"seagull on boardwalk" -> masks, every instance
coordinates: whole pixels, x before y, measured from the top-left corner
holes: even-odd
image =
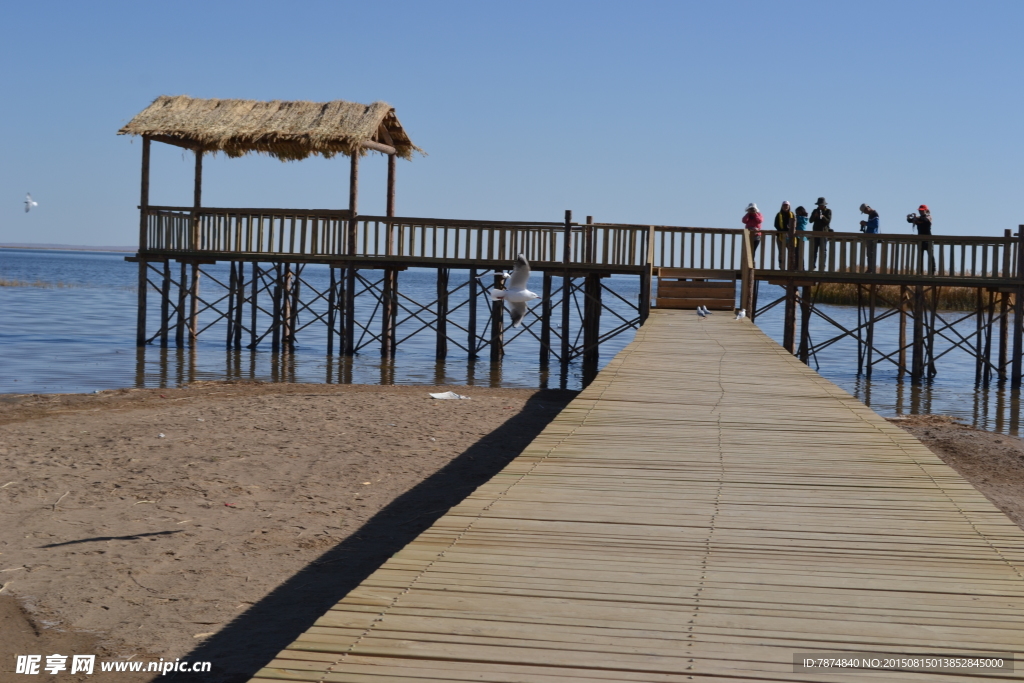
[[[513,327],[518,327],[525,316],[527,309],[527,302],[536,299],[539,295],[527,289],[528,280],[530,275],[530,267],[528,262],[522,254],[520,254],[511,273],[500,272],[495,274],[502,275],[507,284],[505,289],[495,288],[491,290],[491,297],[493,301],[503,300],[510,304],[509,308]]]
[[[699,306],[698,306],[696,310],[696,312],[701,321],[705,320],[706,319],[706,315],[703,310],[703,307]]]
[[[746,313],[745,309],[742,309],[738,310],[734,319],[735,320],[740,320],[746,317]]]
[[[708,315],[712,315],[712,313],[708,310],[706,306],[701,306],[697,308],[702,311],[703,315],[707,316]]]
[[[24,201],[25,207],[25,212],[28,213],[32,207],[38,206],[38,202],[34,201],[31,196],[31,194],[27,193],[25,203]]]

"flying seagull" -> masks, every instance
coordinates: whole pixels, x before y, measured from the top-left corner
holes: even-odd
[[[25,212],[28,213],[32,207],[38,206],[38,202],[36,202],[32,199],[31,194],[27,193],[25,202]]]
[[[528,262],[522,254],[519,254],[512,273],[496,273],[504,276],[506,284],[506,289],[491,289],[491,297],[493,301],[504,300],[510,304],[509,308],[513,327],[518,327],[525,316],[527,309],[527,302],[536,299],[539,295],[527,289],[528,280],[530,275],[530,267]]]

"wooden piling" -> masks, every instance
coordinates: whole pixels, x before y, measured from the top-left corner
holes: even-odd
[[[176,311],[176,323],[175,342],[177,348],[183,348],[185,331],[186,317],[185,313],[188,291],[187,281],[188,277],[188,264],[181,260],[178,284],[178,295]]]
[[[274,281],[272,293],[272,311],[271,330],[272,352],[279,353],[281,346],[281,339],[282,297],[282,280],[281,263],[273,264]]]
[[[160,346],[165,349],[168,345],[170,322],[169,316],[171,279],[170,265],[170,261],[165,259],[163,262],[163,279],[161,285],[161,315]]]
[[[149,193],[150,189],[150,148],[151,139],[147,136],[143,136],[142,147],[140,202],[139,253],[146,251],[147,247]],[[148,281],[148,263],[141,259],[138,263],[137,292],[137,325],[136,334],[137,346],[144,346],[146,342],[146,328]]]
[[[571,256],[571,242],[572,210],[565,210],[564,227],[563,259],[564,269],[561,308],[560,362],[565,365],[569,362],[570,346],[570,337],[569,330],[570,322],[572,281],[570,268]]]
[[[897,379],[902,379],[907,372],[906,361],[907,335],[906,333],[907,317],[907,305],[908,289],[906,285],[901,285],[899,294],[898,335],[897,368]]]
[[[877,285],[871,284],[869,287],[869,303],[866,338],[866,376],[869,380],[872,375],[874,360],[873,362],[874,344],[874,332],[876,313],[876,303]]]
[[[794,279],[790,278],[785,286],[786,293],[784,318],[783,345],[786,350],[790,353],[794,353],[796,326],[796,299],[797,287]]]
[[[245,293],[244,262],[237,262],[237,285],[235,293],[235,318],[233,348],[237,350],[241,350],[241,337],[243,330],[242,322],[243,318],[243,308],[245,300]]]
[[[235,295],[238,284],[236,272],[236,265],[233,261],[229,263],[228,294],[227,298],[228,304],[228,309],[226,317],[226,348],[231,350],[235,332],[235,305],[236,299]]]
[[[812,309],[811,304],[811,286],[806,285],[801,288],[800,303],[801,315],[799,357],[803,363],[808,364],[810,355],[810,325]]]
[[[499,362],[504,355],[503,328],[504,300],[492,300],[491,309],[490,361],[493,363]],[[503,288],[503,277],[495,273],[493,283],[494,289],[499,289]]]
[[[334,353],[334,346],[335,328],[337,320],[337,303],[336,290],[337,286],[336,269],[329,266],[329,283],[327,307],[327,355],[329,359]],[[332,374],[329,370],[327,377],[331,378]]]
[[[599,362],[600,321],[602,305],[602,290],[600,274],[592,273],[585,276],[584,289],[585,296],[584,307],[583,334],[583,385],[589,384],[597,374]]]
[[[437,268],[437,287],[436,291],[437,303],[435,358],[443,361],[447,356],[448,345],[447,332],[449,268]]]
[[[551,303],[552,285],[552,277],[549,271],[545,271],[542,276],[541,321],[539,360],[541,367],[545,368],[549,365],[551,352],[550,344],[551,340],[551,319],[552,307]]]
[[[1013,308],[1013,344],[1011,370],[1011,388],[1020,388],[1022,376],[1022,354],[1024,354],[1024,317],[1024,225],[1019,225],[1018,230],[1016,279],[1023,284],[1016,286]]]
[[[468,320],[467,329],[469,356],[471,360],[477,358],[477,350],[479,347],[479,341],[477,331],[477,321],[478,291],[480,284],[478,277],[478,272],[475,268],[469,270],[468,295]]]
[[[913,326],[912,335],[911,382],[920,382],[924,375],[924,353],[925,345],[924,334],[925,300],[923,285],[915,285],[912,304]]]
[[[200,279],[200,268],[198,263],[191,263],[191,279],[189,290],[190,307],[188,324],[189,346],[195,346],[197,340]]]
[[[255,350],[258,342],[257,324],[258,320],[258,301],[259,283],[261,279],[261,270],[256,262],[252,262],[252,275],[250,299],[250,343],[248,348]]]

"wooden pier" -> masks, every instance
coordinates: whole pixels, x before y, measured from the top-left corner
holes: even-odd
[[[309,682],[519,681],[533,683],[572,681],[864,681],[977,681],[979,671],[879,672],[796,671],[794,659],[830,656],[1005,656],[1024,647],[1024,533],[922,444],[801,363],[748,322],[718,314],[703,322],[691,313],[655,311],[636,337],[518,458],[370,576],[255,676],[258,683]],[[1024,672],[981,672],[985,680],[1024,680]]]
[[[217,333],[229,349],[270,347],[273,352],[290,353],[300,339],[322,338],[328,356],[375,351],[388,358],[413,335],[432,334],[438,360],[457,347],[471,360],[486,354],[497,363],[516,337],[534,337],[539,364],[582,362],[586,382],[597,373],[601,343],[641,326],[653,306],[732,308],[730,292],[739,291],[739,305],[754,319],[779,303],[784,306],[783,346],[807,363],[838,340],[857,339],[859,368],[868,376],[877,365],[892,364],[915,383],[934,376],[943,351],[935,350],[938,339],[975,358],[977,384],[1008,381],[1017,389],[1024,376],[1024,230],[992,237],[926,236],[832,232],[814,233],[781,242],[774,231],[764,231],[762,249],[755,251],[745,230],[572,221],[571,212],[553,222],[464,220],[396,216],[396,163],[419,152],[389,104],[381,103],[205,100],[179,96],[158,98],[119,131],[142,137],[139,252],[129,259],[139,264],[137,344],[184,347]],[[348,155],[347,209],[211,208],[203,202],[203,157],[216,152],[234,156],[260,152],[285,160]],[[150,205],[151,142],[159,142],[191,150],[195,158],[191,206]],[[521,253],[537,271],[541,296],[520,328],[509,328],[502,304],[491,302],[482,274],[509,267]],[[361,215],[358,209],[360,159],[371,152],[387,156],[386,215]],[[849,283],[863,291],[857,327],[847,329],[815,306],[814,284]],[[976,289],[976,305],[961,322],[973,318],[975,330],[967,332],[937,315],[938,291],[952,286]],[[434,296],[408,296],[399,275],[412,267],[437,271]],[[875,324],[897,314],[901,331],[897,349],[882,348],[875,340]],[[637,277],[636,297],[628,301],[604,282],[610,276]],[[330,267],[329,283],[314,287],[303,271],[311,265]],[[782,284],[785,296],[759,303],[759,282]],[[833,335],[814,343],[810,332],[812,319],[825,322]],[[900,295],[888,301],[877,292],[880,285],[899,285]],[[219,277],[209,271],[212,264],[228,265],[229,275]],[[148,311],[159,310],[157,329],[147,329]],[[811,263],[810,244],[819,243],[817,262]]]

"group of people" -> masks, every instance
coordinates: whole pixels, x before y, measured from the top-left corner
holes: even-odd
[[[776,244],[779,264],[790,267],[789,258],[801,258],[802,242],[807,242],[809,237],[797,235],[801,231],[822,232],[831,232],[832,212],[823,196],[816,201],[814,210],[809,214],[802,205],[792,209],[790,202],[784,200],[772,226],[776,232]],[[755,255],[760,244],[764,219],[756,204],[750,202],[742,219],[743,224],[750,233],[752,250]],[[921,204],[917,213],[908,214],[907,221],[913,225],[919,235],[931,235],[932,220],[928,205]],[[876,234],[880,232],[880,214],[868,204],[860,204],[859,211],[868,217],[860,222],[861,233]],[[826,241],[820,237],[810,237],[811,250],[809,264],[812,270],[817,268],[819,261],[823,264],[826,258]],[[874,272],[876,243],[872,240],[867,243],[868,272]],[[935,264],[930,242],[924,240],[921,244],[921,252],[929,254],[930,268],[934,274]]]

